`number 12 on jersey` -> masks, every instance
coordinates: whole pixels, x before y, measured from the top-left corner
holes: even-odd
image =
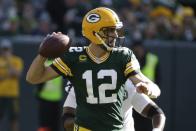
[[[83,73],[82,78],[86,80],[87,94],[89,95],[86,97],[87,103],[93,104],[97,104],[112,103],[117,101],[117,94],[115,93],[114,92],[111,96],[107,97],[105,92],[108,90],[114,90],[116,89],[117,79],[117,73],[116,71],[111,69],[112,70],[100,70],[97,74],[97,79],[105,79],[103,78],[107,76],[111,77],[112,82],[110,84],[106,83],[103,83],[98,86],[98,93],[99,101],[98,103],[98,98],[94,96],[93,87],[92,70],[88,70]]]

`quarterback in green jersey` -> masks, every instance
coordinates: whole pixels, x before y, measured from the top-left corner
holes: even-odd
[[[152,131],[161,131],[164,129],[166,117],[165,117],[164,113],[160,107],[155,103],[147,96],[145,94],[139,93],[136,92],[136,88],[135,88],[130,80],[127,80],[125,84],[125,90],[122,108],[123,120],[123,131],[135,131],[133,118],[132,113],[133,108],[141,115],[150,119],[151,119],[152,123],[152,127],[153,127]],[[68,81],[66,86],[65,87],[65,101],[63,107],[64,109],[62,118],[64,125],[65,130],[68,131],[73,131],[74,123],[75,110],[77,106],[76,101],[74,90],[74,88],[70,82]],[[150,113],[145,111],[151,111],[147,109],[152,107],[155,107],[159,110],[151,117],[149,117],[146,115]],[[156,93],[156,91],[153,91],[153,93]],[[153,94],[153,96],[156,96],[156,94]]]
[[[119,36],[117,30],[123,27],[123,25],[116,13],[111,9],[103,7],[99,7],[88,12],[85,16],[82,23],[82,32],[83,36],[90,40],[91,43],[86,47],[72,47],[61,56],[60,56],[54,60],[52,65],[46,68],[43,63],[48,59],[39,54],[33,61],[27,73],[26,80],[33,84],[38,84],[57,77],[61,75],[70,80],[74,87],[77,105],[74,130],[79,131],[120,131],[122,128],[122,104],[124,93],[124,84],[127,79],[130,79],[136,88],[137,92],[149,95],[152,93],[151,88],[158,88],[157,85],[144,76],[140,71],[139,64],[132,51],[124,47],[115,47],[116,40]],[[150,109],[150,112],[156,112],[156,109]],[[59,35],[54,33],[51,35]]]

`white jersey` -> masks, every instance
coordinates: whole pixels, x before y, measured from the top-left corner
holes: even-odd
[[[128,98],[124,100],[122,110],[123,108],[123,131],[134,131],[134,121],[132,115],[132,108],[133,108],[139,113],[141,113],[146,106],[150,103],[153,103],[153,101],[147,96],[143,94],[139,93],[136,92],[136,89],[130,80],[127,80],[125,84],[125,88],[127,97],[125,98]]]
[[[152,100],[147,96],[146,95],[137,93],[135,88],[131,81],[129,80],[127,80],[125,84],[125,101],[124,99],[122,110],[123,108],[123,131],[134,131],[134,123],[132,115],[132,108],[133,108],[139,113],[141,113],[146,106],[150,103],[152,103]],[[64,107],[69,107],[76,108],[77,104],[76,105],[76,100],[74,90],[74,88],[70,88],[70,87],[70,83],[68,83],[69,86],[66,86],[65,88],[66,92],[69,92],[67,97],[64,103]]]

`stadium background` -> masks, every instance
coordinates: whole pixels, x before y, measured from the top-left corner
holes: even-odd
[[[61,31],[69,35],[74,38],[74,43],[81,43],[81,29],[80,25],[81,19],[87,10],[100,5],[110,7],[116,9],[118,14],[120,14],[125,24],[126,46],[130,46],[133,39],[144,39],[145,46],[151,51],[159,56],[161,71],[161,83],[160,87],[162,91],[160,98],[158,98],[157,102],[164,110],[167,118],[165,131],[191,131],[196,130],[195,125],[196,111],[196,101],[195,94],[196,90],[195,86],[196,62],[196,22],[194,12],[196,1],[192,0],[181,1],[157,0],[121,0],[120,2],[117,0],[102,0],[98,1],[88,0],[41,0],[43,1],[35,0],[30,1],[24,0],[0,0],[0,39],[9,38],[13,43],[14,49],[14,53],[22,57],[25,63],[25,66],[21,80],[20,97],[20,131],[36,131],[37,125],[37,103],[35,99],[34,92],[35,87],[25,82],[25,76],[28,68],[34,56],[36,55],[39,44],[45,35],[54,31]],[[158,30],[159,26],[164,27],[163,30]],[[165,21],[165,23],[159,23],[160,19]],[[183,3],[187,7],[183,7],[179,2]],[[64,2],[66,3],[62,6],[60,2]],[[188,23],[185,19],[189,19]],[[191,5],[188,8],[187,5]]]

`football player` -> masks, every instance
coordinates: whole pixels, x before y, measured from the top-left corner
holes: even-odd
[[[145,117],[152,119],[153,131],[162,131],[164,127],[165,123],[165,116],[162,110],[147,96],[146,95],[137,93],[135,88],[130,80],[127,80],[126,84],[125,82],[125,90],[123,106],[122,105],[123,113],[123,131],[134,131],[134,121],[132,115],[132,108],[133,108],[139,113]],[[72,86],[70,82],[68,82],[66,87],[65,88],[66,94],[66,98],[64,103],[63,119],[64,127],[66,130],[67,131],[73,131],[74,120],[75,114],[75,109],[77,105],[74,91],[74,87]]]
[[[124,87],[123,85],[127,79],[130,79],[136,88],[137,92],[144,93],[148,95],[152,94],[152,90],[157,89],[158,94],[160,94],[159,87],[143,75],[140,70],[139,64],[132,51],[124,47],[115,47],[116,40],[119,36],[117,30],[123,27],[123,25],[116,13],[111,9],[103,7],[99,7],[88,12],[83,19],[82,26],[82,33],[90,42],[89,46],[85,47],[72,47],[61,56],[60,56],[54,60],[52,65],[46,68],[43,63],[48,59],[39,54],[36,57],[33,61],[27,73],[26,80],[33,84],[38,84],[57,77],[61,75],[69,79],[74,87],[77,105],[76,111],[75,127],[74,129],[80,131],[84,130],[103,131],[108,131],[121,130],[123,127],[122,121],[123,119],[121,114],[122,104],[124,93]]]

